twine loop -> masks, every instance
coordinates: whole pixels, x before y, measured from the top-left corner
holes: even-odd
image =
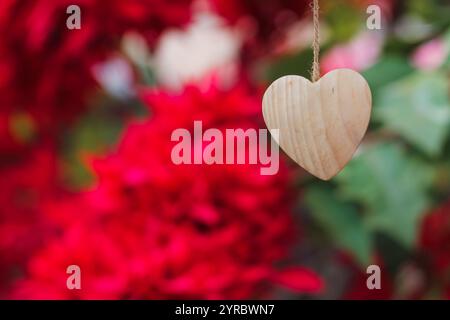
[[[320,9],[319,4],[319,0],[314,0],[311,4],[312,9],[313,13],[313,22],[314,28],[313,45],[312,44],[313,51],[313,62],[311,74],[312,76],[312,81],[315,82],[320,79],[320,65],[319,61],[320,51],[320,30],[319,13]]]

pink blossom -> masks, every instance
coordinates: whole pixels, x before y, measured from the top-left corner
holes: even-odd
[[[445,60],[448,55],[448,49],[442,39],[436,38],[418,47],[413,54],[411,58],[413,66],[421,70],[427,71],[431,71],[436,69],[440,67],[445,61]]]
[[[348,68],[357,71],[365,70],[373,65],[378,59],[382,50],[383,38],[379,33],[362,33],[349,43],[344,45],[338,45],[325,54],[321,62],[322,73],[326,73],[339,68]]]

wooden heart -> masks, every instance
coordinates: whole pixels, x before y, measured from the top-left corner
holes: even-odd
[[[277,142],[280,146],[292,159],[309,172],[323,180],[328,180],[335,176],[350,160],[364,137],[370,120],[372,99],[370,88],[365,79],[357,72],[347,69],[338,69],[327,74],[318,81],[314,83],[300,76],[285,76],[275,81],[267,90],[263,99],[263,115],[268,129],[279,129],[279,138]]]

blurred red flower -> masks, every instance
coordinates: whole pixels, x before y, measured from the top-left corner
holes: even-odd
[[[47,231],[48,223],[40,211],[41,205],[57,191],[57,174],[56,155],[52,146],[42,145],[22,156],[2,159],[3,165],[5,161],[11,162],[8,166],[0,167],[0,174],[2,178],[0,184],[0,298],[4,295],[10,283],[19,277],[29,256],[40,246]]]
[[[298,20],[309,10],[309,6],[310,0],[268,0],[264,1],[256,0],[209,0],[213,9],[230,23],[235,25],[240,24],[244,29],[247,34],[248,45],[254,48],[253,54],[258,53],[260,54],[267,50],[274,41],[279,40],[278,38],[283,36],[285,29]]]
[[[436,284],[445,289],[445,294],[446,298],[450,299],[450,201],[448,201],[427,215],[423,220],[420,241],[420,246],[431,264],[431,268],[433,272],[432,276],[437,279]]]
[[[193,0],[138,0],[124,1],[82,0],[75,2],[81,9],[81,30],[69,30],[66,26],[66,20],[69,16],[65,9],[74,2],[67,0],[58,1],[36,0],[17,1],[13,0],[2,0],[0,4],[0,73],[0,102],[3,110],[17,110],[30,112],[42,131],[52,134],[55,128],[62,127],[86,106],[85,98],[88,92],[95,88],[95,83],[91,74],[91,68],[94,63],[100,61],[117,49],[121,36],[128,31],[139,31],[148,41],[151,46],[164,29],[179,26],[187,22],[190,16],[190,5]]]
[[[431,258],[434,268],[440,272],[446,272],[450,266],[450,202],[447,202],[426,216],[423,222],[420,241],[422,247]]]
[[[0,286],[2,295],[8,284],[6,280],[13,280],[19,276],[27,258],[39,245],[46,234],[42,228],[49,223],[40,211],[44,202],[59,192],[55,138],[61,138],[59,130],[75,117],[86,105],[85,98],[96,86],[90,71],[93,64],[105,58],[118,48],[120,37],[129,30],[139,31],[152,45],[165,28],[184,24],[190,17],[189,7],[191,0],[164,1],[160,0],[105,1],[97,0],[83,0],[76,2],[81,8],[81,30],[68,30],[66,26],[66,8],[74,2],[68,1],[27,0],[23,1],[5,0],[0,2],[0,156],[0,171],[2,175],[0,186]]]
[[[394,298],[394,283],[385,269],[384,265],[380,263],[380,268],[382,271],[380,289],[369,289],[367,285],[367,280],[370,275],[366,273],[361,270],[360,266],[353,265],[350,263],[347,265],[350,266],[351,273],[351,277],[350,281],[349,286],[344,294],[343,299],[348,300],[389,300]]]
[[[313,293],[322,289],[321,279],[311,271],[282,263],[287,259],[297,231],[291,212],[293,196],[290,186],[290,173],[283,163],[277,176],[260,176],[260,165],[189,165],[177,166],[171,163],[171,132],[179,128],[192,129],[194,120],[202,120],[204,128],[258,128],[260,123],[260,95],[242,83],[229,91],[221,91],[213,86],[203,91],[195,87],[186,87],[181,94],[151,91],[144,92],[143,96],[153,112],[153,119],[131,125],[126,131],[117,152],[93,163],[99,182],[92,191],[87,191],[76,198],[47,208],[47,214],[60,222],[63,232],[35,256],[29,265],[29,276],[17,286],[14,296],[22,298],[111,298],[204,298],[208,299],[266,297],[275,285],[282,285],[296,291]],[[82,290],[69,291],[66,287],[66,267],[72,264],[80,265],[82,274]]]

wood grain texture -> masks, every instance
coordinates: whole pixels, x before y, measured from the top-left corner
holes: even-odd
[[[357,72],[347,69],[338,69],[329,73],[314,83],[300,76],[285,76],[275,81],[267,90],[263,99],[263,115],[268,129],[279,129],[279,145],[291,158],[310,173],[323,180],[329,180],[341,171],[350,160],[364,137],[370,120],[372,100],[371,91],[365,79]]]

